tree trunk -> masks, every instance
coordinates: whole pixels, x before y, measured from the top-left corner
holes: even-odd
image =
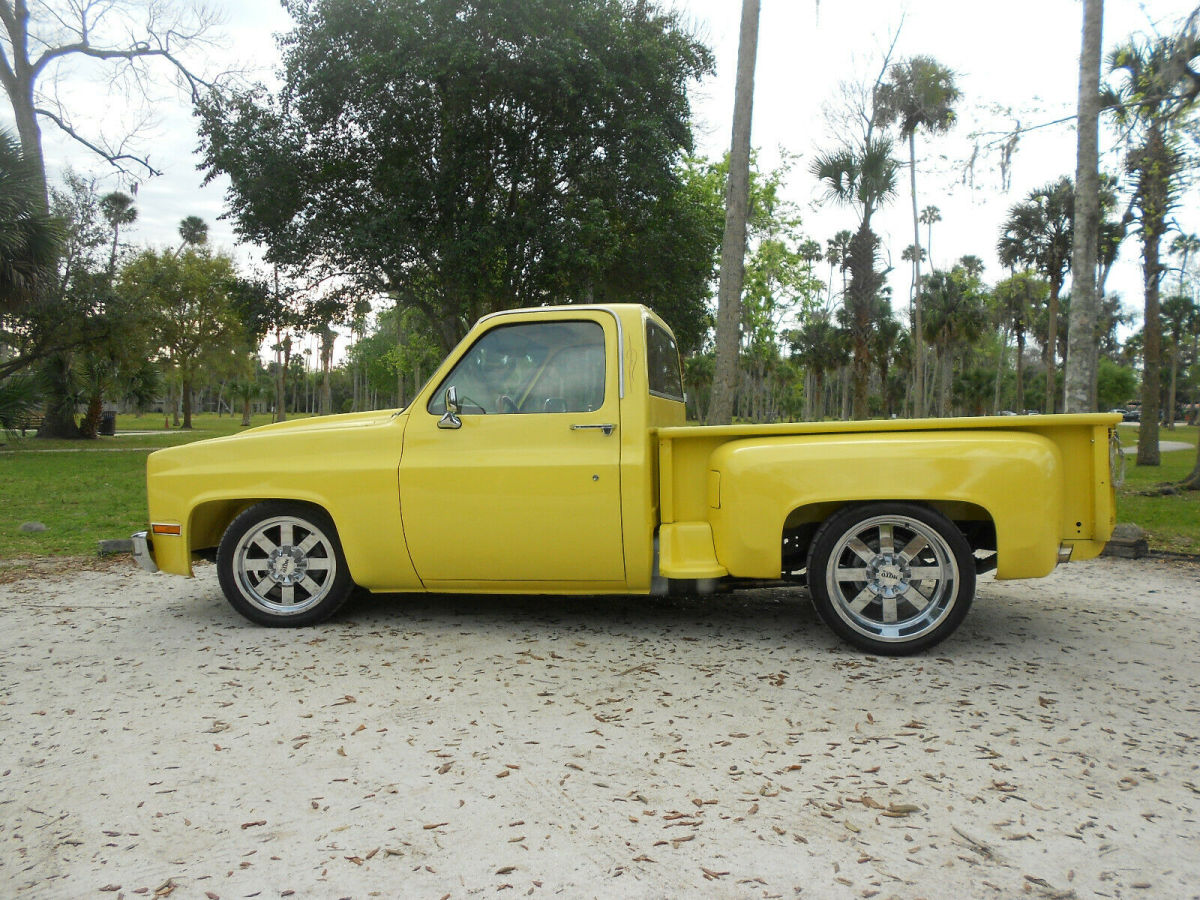
[[[851,274],[850,282],[844,302],[850,314],[853,349],[852,371],[853,375],[853,419],[863,420],[869,417],[868,394],[870,367],[870,346],[872,302],[882,280],[874,268],[876,239],[870,227],[869,210],[851,241],[849,255]]]
[[[1198,444],[1196,463],[1191,473],[1181,482],[1182,486],[1192,490],[1200,490],[1200,444]]]
[[[993,392],[992,415],[998,414],[1000,407],[1000,399],[1002,375],[1005,367],[1009,335],[1009,331],[1006,325],[1002,330],[1002,339],[998,354],[998,360],[995,383]]]
[[[322,378],[319,396],[319,415],[330,415],[332,411],[331,378],[332,359],[336,332],[330,327],[326,326],[321,331],[320,361],[322,370]]]
[[[921,298],[921,246],[919,238],[919,223],[915,165],[915,128],[909,135],[910,163],[910,178],[912,205],[912,215],[914,231],[915,257],[914,265],[916,276],[914,289],[913,312],[914,384],[916,388],[915,402],[917,411],[917,417],[923,416],[925,408],[924,397],[924,364]]]
[[[242,418],[241,427],[247,427],[251,425],[252,403],[252,399],[248,394],[244,399],[243,404]]]
[[[182,378],[181,397],[183,420],[180,427],[185,430],[191,430],[193,426],[192,422],[193,380],[191,375],[186,375]]]
[[[40,180],[42,212],[49,209],[45,169],[40,127],[35,110],[34,90],[36,76],[28,54],[28,24],[29,14],[25,3],[18,3],[13,9],[13,4],[7,4],[13,27],[7,29],[12,52],[11,77],[4,85],[9,97],[23,156]]]
[[[1161,320],[1159,288],[1162,273],[1159,257],[1161,236],[1164,232],[1168,193],[1167,179],[1161,165],[1142,173],[1143,183],[1141,190],[1144,293],[1145,291],[1142,401],[1137,458],[1138,466],[1160,466],[1159,437],[1159,424],[1161,401]],[[1152,129],[1142,153],[1151,160],[1162,160],[1166,151],[1162,134]]]
[[[1103,0],[1084,0],[1084,8],[1078,90],[1077,158],[1073,234],[1071,307],[1069,315],[1068,344],[1066,363],[1064,412],[1090,412],[1096,410],[1098,366],[1096,265],[1099,229],[1098,119],[1100,103],[1099,87],[1102,34]]]
[[[1051,281],[1050,297],[1048,302],[1047,345],[1044,350],[1046,377],[1044,404],[1044,413],[1053,414],[1056,408],[1057,382],[1057,321],[1059,306],[1059,297],[1062,285],[1060,279],[1056,278]]]
[[[757,47],[760,0],[743,0],[736,83],[725,225],[722,246],[718,301],[715,369],[709,415],[709,424],[730,424],[732,420],[738,359],[740,322],[740,301],[744,278],[744,261],[746,245],[746,225],[749,203],[749,164],[754,78]]]
[[[1023,361],[1025,349],[1025,330],[1022,328],[1017,330],[1016,387],[1016,412],[1023,413],[1025,408],[1025,404],[1023,378]]]
[[[282,422],[286,420],[286,376],[290,362],[291,339],[290,335],[281,337],[277,330],[276,359],[275,397],[275,407],[274,422]]]
[[[1164,417],[1168,430],[1175,431],[1175,420],[1177,377],[1179,365],[1179,350],[1178,343],[1179,335],[1175,335],[1175,340],[1172,347],[1170,381],[1169,386],[1167,407]]]
[[[90,396],[87,410],[79,426],[80,435],[85,438],[94,439],[98,437],[98,430],[103,410],[102,393],[98,390],[94,390]]]

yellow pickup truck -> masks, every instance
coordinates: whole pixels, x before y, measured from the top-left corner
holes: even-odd
[[[236,611],[263,625],[296,626],[319,623],[341,606],[356,585],[372,592],[467,592],[601,595],[713,590],[766,581],[807,583],[818,614],[839,636],[870,652],[900,656],[930,647],[957,629],[973,600],[977,573],[993,569],[1001,580],[1045,576],[1061,561],[1098,556],[1114,526],[1113,452],[1117,415],[1095,415],[804,423],[687,427],[679,357],[670,328],[644,306],[607,305],[521,309],[488,315],[475,326],[406,409],[291,421],[152,453],[147,463],[150,528],[134,536],[134,555],[144,568],[190,576],[194,556],[214,555],[222,590]]]

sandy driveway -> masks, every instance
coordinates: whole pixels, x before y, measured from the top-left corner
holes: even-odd
[[[1102,560],[1065,567],[1043,582],[986,583],[965,627],[932,655],[903,661],[866,657],[839,644],[816,622],[804,591],[750,592],[709,600],[386,597],[357,601],[327,626],[301,631],[264,630],[243,622],[221,600],[211,566],[195,581],[147,575],[123,560],[104,571],[0,571],[0,882],[13,897],[465,897],[469,896],[730,897],[1200,897],[1200,566],[1179,562]]]

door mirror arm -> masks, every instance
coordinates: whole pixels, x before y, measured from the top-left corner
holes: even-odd
[[[446,389],[444,401],[445,411],[436,426],[440,429],[461,429],[462,422],[459,416],[461,407],[458,401],[456,387],[452,385]]]

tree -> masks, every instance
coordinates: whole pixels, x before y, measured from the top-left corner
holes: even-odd
[[[41,141],[41,121],[50,121],[65,134],[121,171],[159,174],[146,157],[127,151],[124,141],[114,145],[76,125],[76,115],[61,99],[68,94],[57,89],[60,80],[69,78],[71,64],[86,60],[99,70],[92,82],[122,85],[148,102],[159,79],[159,63],[176,73],[195,95],[208,84],[185,64],[185,57],[192,48],[205,46],[215,23],[214,15],[203,5],[174,6],[152,0],[77,0],[66,5],[37,0],[0,0],[0,18],[7,40],[0,44],[0,81],[9,99],[23,153],[37,174],[43,211],[47,206],[47,183]]]
[[[1142,245],[1144,296],[1144,343],[1141,420],[1137,458],[1138,465],[1159,466],[1158,429],[1161,381],[1161,330],[1159,294],[1163,268],[1160,261],[1160,244],[1168,226],[1168,214],[1178,200],[1184,160],[1180,134],[1191,118],[1199,96],[1194,64],[1200,53],[1200,36],[1194,15],[1178,33],[1146,41],[1133,40],[1119,47],[1108,58],[1108,70],[1117,83],[1110,86],[1103,100],[1127,135],[1129,147],[1125,165],[1133,183],[1133,207]]]
[[[1200,307],[1190,298],[1177,293],[1161,303],[1162,324],[1166,327],[1165,337],[1170,351],[1170,374],[1167,403],[1164,419],[1169,430],[1175,430],[1176,404],[1180,354],[1183,343],[1190,334],[1194,319],[1200,314]]]
[[[1016,407],[1018,411],[1025,411],[1023,366],[1027,332],[1034,311],[1046,303],[1049,297],[1049,284],[1034,273],[1027,270],[1016,273],[995,285],[993,292],[1007,321],[1012,328],[1017,340],[1016,369]]]
[[[965,257],[949,271],[934,270],[929,277],[927,288],[928,314],[925,321],[926,336],[935,347],[939,374],[938,415],[944,417],[951,414],[953,379],[952,350],[957,342],[969,343],[978,339],[984,322],[983,289],[975,259]]]
[[[823,392],[825,375],[843,365],[848,357],[845,335],[832,320],[827,312],[819,311],[805,320],[800,329],[791,335],[792,354],[812,375],[812,389],[806,393],[805,419],[820,420],[824,417]]]
[[[877,208],[895,195],[897,164],[892,155],[891,140],[873,136],[873,125],[869,124],[864,142],[856,146],[845,146],[830,153],[819,154],[811,169],[823,185],[829,198],[856,209],[859,215],[859,226],[851,239],[845,265],[851,274],[844,301],[853,353],[853,417],[864,420],[868,416],[867,391],[870,366],[870,336],[872,328],[873,298],[884,283],[884,274],[876,269],[879,239],[871,229],[872,217]]]
[[[47,214],[40,180],[34,166],[25,158],[16,142],[8,132],[0,130],[0,315],[16,313],[46,293],[53,285],[63,243],[62,223]]]
[[[760,0],[743,0],[739,45],[725,227],[722,243],[716,336],[716,355],[712,397],[708,420],[710,424],[730,424],[732,420],[739,344],[740,301],[743,284],[749,194],[750,146],[754,77],[757,47]]]
[[[178,229],[181,240],[181,244],[176,251],[176,256],[188,247],[199,247],[207,244],[209,227],[207,223],[198,216],[190,215],[181,220]]]
[[[960,95],[952,72],[929,56],[917,56],[892,66],[887,80],[876,91],[876,102],[880,109],[881,125],[897,124],[901,137],[908,140],[910,160],[910,183],[915,251],[913,259],[914,277],[913,307],[915,350],[914,348],[916,408],[924,410],[923,348],[922,341],[920,216],[918,212],[915,139],[919,128],[933,134],[949,131],[956,120],[954,106]]]
[[[1100,239],[1101,191],[1098,157],[1098,124],[1100,105],[1099,89],[1102,34],[1103,0],[1084,0],[1078,91],[1077,157],[1075,183],[1075,213],[1072,232],[1072,280],[1064,412],[1095,411],[1097,407],[1098,349],[1096,334],[1099,300],[1096,288],[1096,262]]]
[[[1055,409],[1059,300],[1069,266],[1073,243],[1074,193],[1070,179],[1065,176],[1031,192],[1026,200],[1012,207],[1004,224],[997,248],[1001,263],[1012,268],[1019,264],[1034,266],[1050,285],[1050,292],[1047,309],[1048,327],[1043,353],[1046,363],[1045,412],[1052,413]]]
[[[942,220],[939,207],[932,205],[928,205],[923,208],[919,217],[920,224],[926,225],[927,229],[927,240],[924,249],[928,258],[932,261],[932,229],[933,225]]]
[[[164,361],[178,372],[182,386],[183,428],[191,429],[192,402],[195,380],[207,359],[245,341],[232,301],[234,274],[232,259],[223,255],[214,255],[204,249],[189,249],[177,258],[173,253],[145,250],[121,269],[118,285],[120,292],[150,312],[156,347],[160,348]]]
[[[830,264],[829,286],[828,291],[827,306],[832,306],[833,293],[832,288],[833,271],[836,267],[842,274],[842,296],[847,291],[846,276],[848,268],[850,245],[853,234],[850,230],[840,230],[831,238],[827,239],[824,259]]]
[[[228,202],[238,235],[267,247],[266,259],[293,272],[316,262],[315,277],[338,276],[371,294],[385,294],[423,312],[448,350],[478,316],[501,308],[596,298],[644,255],[643,230],[669,237],[670,214],[685,204],[676,163],[692,146],[687,85],[711,70],[712,54],[684,32],[677,18],[648,3],[627,4],[618,0],[500,0],[482,5],[453,0],[364,4],[351,0],[316,0],[289,5],[296,27],[282,39],[283,63],[277,95],[261,84],[240,92],[213,92],[199,105],[201,142],[208,178],[229,174]],[[653,281],[625,296],[651,302],[685,290],[676,282]],[[695,254],[708,264],[708,249],[672,244],[681,255]]]
[[[119,238],[121,226],[131,224],[137,220],[138,211],[131,196],[122,192],[110,192],[100,199],[100,208],[103,215],[112,230],[112,241],[108,267],[108,272],[110,280],[114,276],[119,243]]]

